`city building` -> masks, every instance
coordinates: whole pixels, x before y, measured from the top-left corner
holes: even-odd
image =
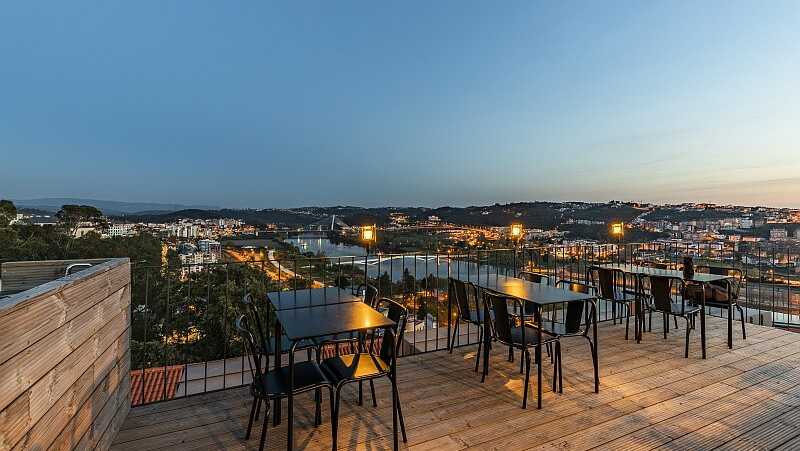
[[[789,235],[787,229],[783,228],[774,228],[770,230],[770,241],[782,241],[788,239]]]
[[[108,236],[113,237],[121,237],[133,235],[135,231],[134,226],[136,225],[127,223],[112,222],[109,226],[108,231]]]

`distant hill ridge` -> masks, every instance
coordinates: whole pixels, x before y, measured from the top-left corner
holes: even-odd
[[[526,227],[545,228],[556,227],[568,218],[607,222],[612,221],[629,221],[644,212],[629,205],[606,203],[556,202],[522,202],[484,206],[426,208],[422,207],[389,207],[369,208],[348,206],[295,208],[289,209],[187,209],[158,214],[127,215],[126,220],[140,222],[170,222],[181,219],[205,219],[228,218],[239,219],[254,225],[277,224],[282,226],[297,227],[318,223],[322,219],[336,215],[346,223],[351,225],[370,224],[386,225],[390,223],[390,213],[404,213],[412,219],[425,219],[433,215],[445,222],[461,224],[492,226],[506,226],[513,222],[522,222]]]
[[[126,202],[78,198],[36,198],[38,199],[12,200],[18,208],[33,209],[51,212],[57,212],[64,205],[72,204],[93,206],[101,210],[104,214],[112,216],[118,216],[132,214],[164,214],[180,210],[191,209],[213,210],[220,207],[201,205],[193,205],[171,204],[144,202]]]

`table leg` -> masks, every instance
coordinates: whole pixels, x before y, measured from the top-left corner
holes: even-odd
[[[491,336],[488,310],[484,305],[484,326],[483,337],[484,341],[483,350],[483,372],[481,380],[482,384],[485,380],[485,378],[488,373],[489,365],[489,355],[491,343]]]
[[[702,290],[700,315],[701,317],[701,340],[702,358],[706,360],[706,326],[705,322],[706,312],[705,313],[706,306],[705,285],[701,285]]]
[[[274,340],[274,369],[276,373],[280,371],[282,354],[281,345],[281,341],[282,331],[280,323],[277,319],[277,314],[275,319]],[[280,398],[274,401],[273,414],[273,425],[276,426],[280,424],[281,418],[281,403]],[[266,372],[270,369],[266,368]]]
[[[733,345],[732,340],[732,334],[733,312],[733,306],[729,304],[728,309],[728,345],[729,349],[732,349]]]
[[[538,357],[537,370],[537,408],[541,410],[542,404],[542,400],[541,402],[542,394],[542,349],[541,345],[542,337],[542,323],[541,306],[537,306],[537,323],[539,327],[537,327],[537,347],[536,352]]]

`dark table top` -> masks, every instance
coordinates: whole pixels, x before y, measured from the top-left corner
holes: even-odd
[[[567,302],[595,299],[594,295],[575,292],[556,287],[531,282],[518,278],[499,275],[490,275],[482,277],[473,276],[468,278],[464,277],[458,279],[467,282],[471,282],[482,288],[488,289],[514,297],[539,305],[557,304]]]
[[[620,271],[631,274],[651,276],[671,277],[681,279],[689,282],[706,283],[718,281],[731,278],[733,276],[702,273],[696,272],[691,279],[684,278],[683,271],[664,269],[627,264],[603,264],[597,266]]]
[[[308,289],[290,291],[280,291],[270,292],[266,295],[268,300],[276,310],[280,310],[345,303],[356,302],[363,302],[362,298],[352,294],[351,289],[344,289],[333,287],[328,288]]]
[[[284,332],[289,339],[294,341],[318,337],[372,329],[378,329],[394,326],[394,322],[376,310],[362,302],[349,302],[311,307],[279,310],[275,313]]]

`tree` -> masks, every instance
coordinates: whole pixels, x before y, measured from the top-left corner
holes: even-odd
[[[6,227],[10,225],[11,221],[16,219],[17,210],[15,206],[12,201],[3,199],[0,202],[0,227]]]
[[[82,205],[63,205],[61,209],[56,215],[59,221],[59,225],[65,234],[64,248],[67,253],[75,240],[77,229],[86,223],[93,227],[106,227],[107,223],[101,211],[94,206]]]

